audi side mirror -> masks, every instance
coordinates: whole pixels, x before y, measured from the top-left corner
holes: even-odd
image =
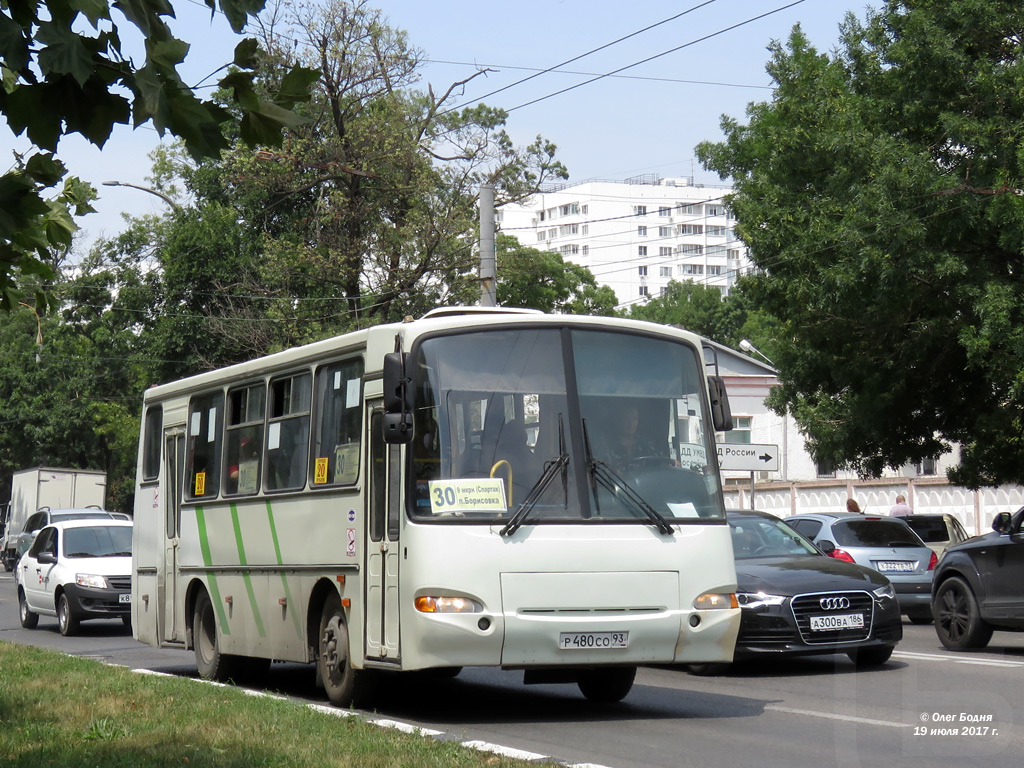
[[[992,524],[992,529],[999,534],[1009,534],[1011,527],[1011,516],[1009,512],[1003,512],[996,515]]]
[[[818,548],[827,556],[831,556],[836,549],[836,545],[832,542],[828,540],[823,540],[817,543]]]

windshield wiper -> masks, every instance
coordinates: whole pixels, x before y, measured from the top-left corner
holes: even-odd
[[[599,513],[597,485],[602,486],[616,497],[624,500],[640,511],[654,523],[660,533],[668,535],[673,534],[673,528],[663,516],[656,510],[623,478],[610,466],[604,462],[594,459],[585,420],[583,420],[583,432],[586,452],[587,468],[590,477],[596,507]]]
[[[561,412],[558,416],[559,426],[559,446],[560,454],[553,460],[546,462],[541,475],[531,488],[520,507],[505,526],[500,530],[500,535],[510,536],[522,525],[541,497],[556,476],[561,474],[564,494],[567,499],[567,469],[569,462],[569,457],[565,449],[565,442],[563,421]]]
[[[75,552],[66,554],[66,557],[71,558],[78,558],[97,557],[96,553],[88,552]]]

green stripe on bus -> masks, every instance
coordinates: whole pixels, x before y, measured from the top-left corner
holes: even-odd
[[[297,637],[301,638],[303,634],[300,623],[298,607],[293,603],[287,578],[287,575],[282,569],[281,574],[281,578],[287,604],[292,607],[291,614]],[[274,546],[276,560],[278,565],[283,565],[283,561],[273,513],[271,500],[267,499],[266,504],[269,526]]]
[[[230,635],[230,630],[220,593],[215,573],[211,571],[207,571],[208,584],[212,601],[219,619],[223,635]],[[201,506],[195,507],[200,546],[204,564],[208,567],[212,567],[212,560],[204,512]]]
[[[249,599],[257,631],[260,637],[266,636],[259,608],[252,584],[250,574],[247,568],[242,571],[243,579]],[[236,503],[230,503],[230,509],[240,565],[248,566],[244,548]]]

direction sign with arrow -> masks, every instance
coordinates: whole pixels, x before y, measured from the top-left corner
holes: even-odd
[[[746,471],[779,471],[779,449],[777,445],[763,444],[718,443],[717,449],[721,470]]]

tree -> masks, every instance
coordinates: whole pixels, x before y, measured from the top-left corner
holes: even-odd
[[[634,304],[630,310],[630,317],[668,325],[678,326],[723,344],[735,347],[743,337],[742,330],[747,317],[747,312],[740,294],[735,292],[724,298],[719,288],[690,282],[671,281],[661,296],[655,297],[642,304]]]
[[[729,202],[738,217],[737,233],[748,243],[759,270],[749,285],[752,302],[779,323],[772,350],[782,381],[770,398],[773,409],[794,414],[815,457],[871,475],[961,446],[961,463],[949,477],[968,486],[1024,481],[1024,208],[1024,120],[1024,58],[1021,53],[1024,8],[1008,0],[891,0],[861,23],[849,15],[842,27],[840,51],[830,55],[818,53],[796,27],[786,46],[774,45],[767,69],[776,83],[774,101],[749,105],[747,126],[723,117],[724,143],[702,143],[697,152],[705,166],[735,180],[735,192]]]
[[[590,270],[571,262],[565,262],[559,253],[539,250],[521,245],[515,237],[498,233],[497,238],[497,278],[496,299],[500,306],[531,308],[550,313],[597,315],[613,315],[617,301],[613,290],[606,286],[599,286]]]
[[[274,5],[261,16],[259,36],[269,56],[260,73],[270,86],[296,66],[315,65],[325,73],[308,102],[295,108],[307,121],[286,129],[281,149],[254,151],[238,141],[219,158],[195,160],[184,152],[163,150],[157,154],[151,182],[162,191],[187,190],[190,200],[153,225],[150,247],[131,236],[106,244],[107,258],[127,264],[157,253],[162,294],[155,303],[147,335],[153,345],[151,357],[165,361],[160,378],[174,378],[372,324],[420,314],[438,305],[476,301],[480,291],[476,273],[477,190],[484,180],[495,183],[501,201],[532,193],[549,177],[565,177],[565,170],[554,158],[554,146],[540,138],[525,148],[515,148],[503,128],[504,112],[484,106],[452,110],[461,86],[455,83],[437,95],[414,88],[421,53],[364,1],[337,0],[327,5]]]
[[[228,145],[222,126],[234,116],[220,104],[197,98],[176,72],[190,46],[174,37],[165,21],[174,11],[166,0],[95,0],[86,3],[44,2],[6,2],[0,16],[0,110],[15,134],[25,134],[40,151],[19,160],[17,167],[0,178],[0,310],[9,311],[22,298],[20,277],[53,280],[55,259],[70,247],[75,225],[72,217],[90,212],[95,189],[73,177],[65,179],[66,167],[53,155],[62,136],[74,133],[103,148],[115,124],[152,124],[158,133],[178,136],[194,157],[216,156]],[[278,143],[282,127],[300,122],[290,109],[303,98],[318,72],[297,67],[277,77],[279,86],[272,95],[260,96],[254,86],[259,57],[256,42],[248,38],[237,45],[232,69],[219,83],[232,94],[241,136],[250,143]],[[241,32],[249,16],[263,8],[262,0],[204,0],[211,9],[221,8],[236,33]],[[145,53],[138,68],[122,43],[133,26],[145,41]],[[37,309],[43,311],[48,303],[42,283],[35,291]]]

